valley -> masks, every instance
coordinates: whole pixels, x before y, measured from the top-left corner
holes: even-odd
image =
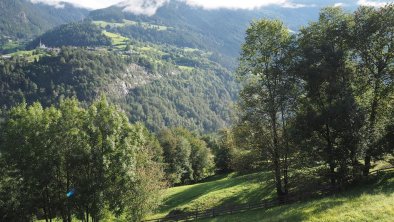
[[[0,221],[84,222],[115,221],[246,221],[390,221],[394,216],[394,64],[394,4],[384,0],[352,1],[317,0],[249,1],[160,0],[99,0],[78,2],[74,0],[0,0]]]

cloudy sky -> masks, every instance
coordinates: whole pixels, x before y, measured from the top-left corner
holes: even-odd
[[[160,7],[170,0],[29,0],[35,3],[39,2],[57,6],[55,7],[60,7],[63,5],[59,2],[68,2],[78,6],[94,9],[104,8],[116,4],[120,4],[126,7],[127,10],[133,12],[137,14],[155,14],[156,9]],[[308,5],[296,4],[297,0],[177,0],[180,1],[184,1],[191,5],[196,6],[202,7],[208,9],[226,8],[235,9],[250,9],[272,5],[278,5],[284,7],[292,8],[303,7],[308,7]],[[381,6],[385,4],[383,0],[354,0],[354,2],[360,5]],[[338,3],[335,5],[342,5],[341,0],[338,0]],[[321,0],[316,0],[317,3]]]

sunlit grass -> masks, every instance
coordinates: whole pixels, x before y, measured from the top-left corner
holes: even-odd
[[[155,215],[152,215],[148,218],[154,218],[163,217],[168,214],[171,210],[180,209],[187,211],[203,210],[222,205],[232,203],[236,203],[240,204],[257,201],[274,196],[274,186],[273,188],[270,174],[272,173],[267,172],[263,173],[256,173],[245,175],[238,175],[234,173],[227,175],[221,175],[211,178],[210,181],[193,185],[183,186],[171,188],[166,191],[163,204]]]
[[[38,52],[35,50],[20,50],[22,51],[18,51],[7,55],[14,57],[21,57],[25,58],[28,62],[34,62],[32,61],[37,60],[41,57],[44,56],[48,56],[49,54],[45,52]],[[38,53],[33,53],[36,52]]]
[[[201,220],[199,221],[226,222],[253,221],[302,221],[319,222],[368,221],[374,221],[389,222],[393,221],[394,215],[394,172],[386,175],[375,181],[370,182],[366,185],[360,185],[348,190],[334,196],[274,208],[266,210],[261,209],[237,214],[218,217],[216,218]]]
[[[119,34],[114,33],[106,31],[103,31],[103,34],[111,39],[114,46],[122,48],[126,46],[126,45],[129,40],[130,39]]]
[[[179,69],[183,71],[192,71],[194,68],[193,67],[185,66],[178,66]]]
[[[152,24],[144,22],[138,22],[124,19],[123,22],[115,22],[97,21],[93,21],[93,25],[94,24],[104,29],[108,26],[112,28],[116,27],[133,26],[137,26],[141,27],[145,29],[155,29],[159,31],[165,31],[169,29],[169,27],[160,25]]]
[[[21,43],[17,41],[9,41],[5,44],[0,46],[0,49],[5,50],[15,50],[19,48],[20,46],[21,48]]]

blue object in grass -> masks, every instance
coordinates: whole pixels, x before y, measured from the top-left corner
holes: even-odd
[[[68,194],[66,194],[69,199],[71,197],[74,196],[75,192],[75,189],[73,188],[68,192],[66,193]]]

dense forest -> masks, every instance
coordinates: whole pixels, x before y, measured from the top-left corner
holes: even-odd
[[[80,47],[86,47],[107,46],[111,45],[111,39],[103,34],[101,29],[94,25],[88,21],[84,21],[86,22],[71,23],[59,26],[45,33],[34,40],[28,44],[27,48],[32,49],[36,48],[40,43],[44,44],[49,47],[75,46]]]
[[[74,97],[87,104],[103,95],[107,95],[108,99],[122,107],[133,122],[142,121],[152,130],[158,132],[162,127],[180,126],[195,130],[211,132],[223,127],[231,121],[231,107],[227,106],[237,97],[238,88],[231,74],[220,66],[213,64],[201,64],[201,68],[196,68],[190,71],[180,70],[174,63],[158,63],[139,56],[125,58],[107,51],[96,52],[78,48],[71,48],[63,47],[59,53],[51,56],[43,56],[34,62],[29,62],[20,57],[16,57],[12,60],[0,62],[0,91],[2,95],[0,102],[1,106],[5,109],[25,101],[29,104],[39,100],[43,106],[49,106],[58,102],[63,98]],[[36,49],[35,53],[39,55],[40,51]],[[180,58],[172,58],[177,62]]]
[[[0,40],[4,37],[15,39],[29,39],[61,24],[81,20],[88,14],[88,10],[75,7],[70,4],[64,3],[64,7],[54,7],[43,4],[34,4],[28,0],[2,0],[0,3],[0,14],[2,15],[0,18]]]

